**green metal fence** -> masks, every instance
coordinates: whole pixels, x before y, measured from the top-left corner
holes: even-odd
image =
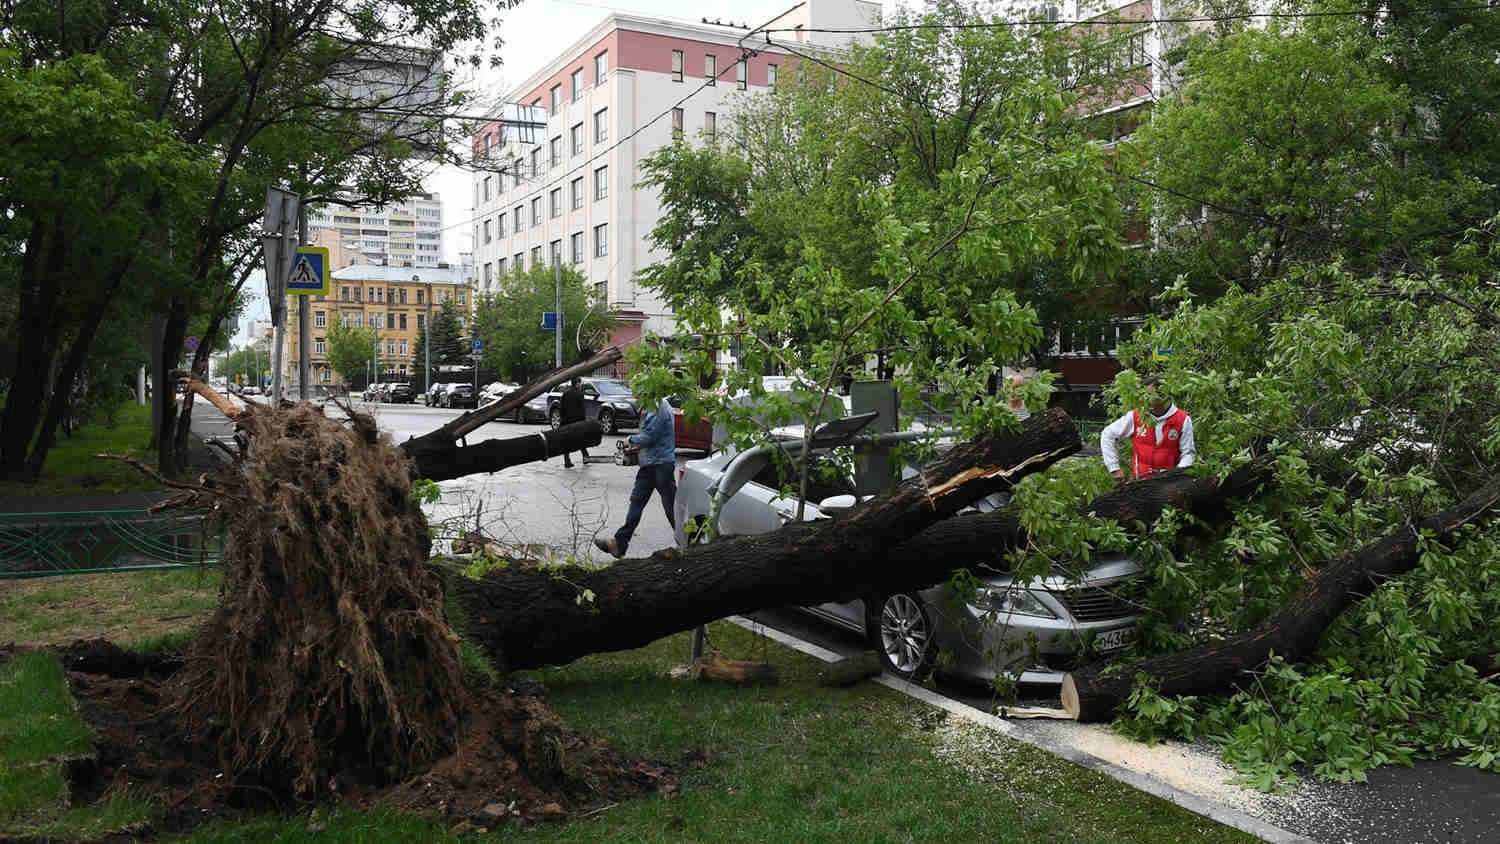
[[[114,510],[106,511],[31,513],[0,513],[0,579],[67,574],[127,571],[151,568],[217,565],[223,545],[223,534],[202,516],[186,514],[153,514],[143,510]]]

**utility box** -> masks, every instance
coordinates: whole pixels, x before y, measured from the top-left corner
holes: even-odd
[[[899,399],[893,384],[890,380],[855,381],[850,385],[851,413],[858,414],[873,411],[878,413],[878,417],[863,430],[867,433],[884,433],[897,431],[899,427]],[[891,487],[893,476],[888,446],[877,450],[857,453],[855,457],[855,474],[854,481],[857,494],[862,496],[878,493]]]

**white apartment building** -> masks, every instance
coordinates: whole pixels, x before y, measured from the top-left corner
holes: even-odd
[[[402,267],[435,268],[442,260],[443,219],[441,198],[437,193],[421,194],[384,207],[362,206],[358,207],[324,206],[309,211],[309,234],[314,242],[326,243],[330,236],[336,236],[338,245],[347,252],[360,254],[366,263]]]
[[[595,285],[599,300],[618,310],[622,322],[611,342],[625,343],[647,332],[672,334],[675,323],[666,305],[651,291],[635,283],[635,274],[658,259],[646,240],[662,211],[654,191],[636,188],[639,160],[677,139],[697,144],[703,136],[728,131],[741,99],[773,88],[780,72],[798,59],[752,35],[745,43],[757,52],[749,56],[738,45],[746,30],[614,13],[506,95],[503,111],[472,138],[475,159],[473,235],[476,291],[482,294],[515,266],[567,260]],[[764,27],[789,30],[773,37],[825,51],[846,44],[854,36],[790,30],[868,27],[879,24],[880,4],[865,0],[807,0]]]

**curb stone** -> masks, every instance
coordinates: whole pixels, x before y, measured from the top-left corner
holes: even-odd
[[[926,688],[883,673],[873,681],[900,693],[946,711],[998,733],[1104,775],[1138,790],[1168,801],[1190,811],[1269,842],[1311,842],[1315,840],[1214,802],[1162,781],[1099,758],[1064,743],[1026,733],[1007,720],[938,694]],[[839,654],[741,616],[730,616],[726,621],[822,661],[833,662],[843,657]]]

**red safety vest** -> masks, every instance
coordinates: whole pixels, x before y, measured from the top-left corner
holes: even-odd
[[[1138,478],[1148,477],[1154,472],[1176,467],[1180,456],[1180,436],[1189,414],[1180,408],[1156,424],[1162,429],[1162,439],[1159,445],[1156,440],[1156,428],[1143,424],[1139,410],[1133,411],[1134,434],[1132,438],[1133,454],[1133,477]]]

